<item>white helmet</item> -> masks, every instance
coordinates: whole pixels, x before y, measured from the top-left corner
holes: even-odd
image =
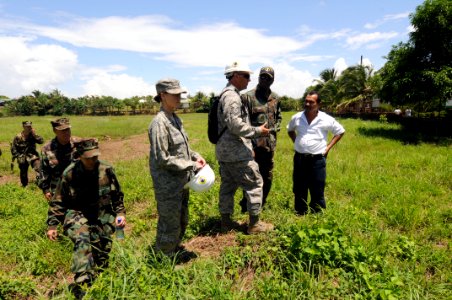
[[[233,72],[246,72],[251,74],[253,73],[249,67],[248,64],[238,61],[235,61],[228,65],[225,67],[225,75],[229,74]]]
[[[214,172],[211,167],[207,164],[201,169],[195,175],[188,183],[188,187],[190,187],[193,191],[198,192],[202,192],[206,191],[210,189],[214,183],[215,179],[215,175]]]

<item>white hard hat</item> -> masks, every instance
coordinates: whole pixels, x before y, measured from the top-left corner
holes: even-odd
[[[224,74],[226,75],[233,72],[246,72],[251,74],[253,73],[248,65],[248,64],[239,61],[235,61],[225,67],[225,72]]]
[[[203,192],[209,190],[212,186],[213,185],[215,180],[215,176],[214,172],[211,167],[207,164],[202,168],[202,169],[197,172],[193,178],[189,181],[188,185],[193,191],[198,192]]]

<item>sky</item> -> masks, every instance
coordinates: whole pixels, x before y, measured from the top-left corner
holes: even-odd
[[[134,96],[156,95],[155,84],[161,78],[175,78],[193,95],[198,92],[219,94],[226,83],[224,74],[225,66],[236,60],[247,63],[254,72],[247,88],[255,88],[260,67],[272,66],[276,72],[272,90],[280,95],[299,98],[318,76],[322,70],[334,68],[339,72],[350,66],[362,63],[376,70],[380,69],[393,45],[407,41],[412,28],[409,17],[423,1],[415,0],[299,0],[260,1],[248,0],[235,1],[195,0],[57,0],[26,1],[22,0],[0,0],[0,94],[12,98],[29,94],[34,90],[49,92],[57,88],[66,96],[75,98],[87,95],[106,95],[122,99]]]

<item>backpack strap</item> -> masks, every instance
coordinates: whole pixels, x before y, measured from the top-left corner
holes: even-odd
[[[227,126],[225,126],[221,131],[218,136],[218,140],[220,139],[223,134],[224,134],[227,129]],[[230,91],[235,91],[231,89],[225,89],[227,90],[223,90],[219,96],[219,100],[217,101],[220,101],[221,97],[225,92]]]

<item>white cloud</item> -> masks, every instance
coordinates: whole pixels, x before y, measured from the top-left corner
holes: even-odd
[[[298,40],[281,36],[266,36],[264,30],[242,27],[234,23],[219,23],[189,28],[178,29],[175,24],[168,19],[160,16],[142,16],[133,18],[119,17],[111,17],[96,19],[77,19],[62,26],[54,27],[21,24],[17,27],[26,28],[29,33],[54,39],[62,42],[66,42],[79,47],[87,47],[101,49],[115,49],[145,53],[157,54],[159,59],[173,62],[182,66],[214,66],[218,67],[224,65],[225,61],[236,59],[246,59],[250,64],[268,58],[280,57],[297,50],[304,46]]]
[[[374,29],[388,22],[401,19],[405,19],[408,18],[409,14],[409,12],[403,12],[405,13],[393,14],[385,15],[383,18],[378,20],[373,23],[366,23],[364,27],[367,29]]]
[[[380,32],[366,33],[362,33],[350,36],[346,39],[346,46],[352,49],[356,49],[364,46],[367,44],[371,44],[374,49],[378,44],[377,42],[383,42],[391,39],[399,35],[398,34],[397,32],[391,31],[393,32]]]
[[[280,96],[284,96],[284,95],[295,98],[301,98],[306,88],[312,84],[314,78],[310,72],[298,69],[291,65],[285,62],[277,62],[268,64],[274,68],[275,72],[275,79],[274,83],[271,88],[275,92]],[[255,72],[252,81],[248,87],[249,89],[255,87],[258,82],[257,75],[258,77],[259,72]]]
[[[344,70],[348,68],[348,66],[344,58],[340,58],[335,61],[334,68],[336,70],[337,74],[338,77]]]
[[[58,85],[72,78],[74,72],[77,66],[77,55],[73,52],[65,48],[58,45],[43,44],[37,45],[32,44],[33,39],[31,38],[4,36],[0,36],[0,45],[8,45],[0,47],[0,81],[2,84],[0,93],[12,97],[30,93],[33,90],[49,91],[58,87]]]
[[[91,75],[83,86],[84,95],[100,95],[111,96],[122,99],[134,96],[156,95],[155,87],[147,83],[141,78],[132,76],[125,74],[112,74],[107,71],[103,72],[98,72],[95,75],[93,70],[90,70]]]

